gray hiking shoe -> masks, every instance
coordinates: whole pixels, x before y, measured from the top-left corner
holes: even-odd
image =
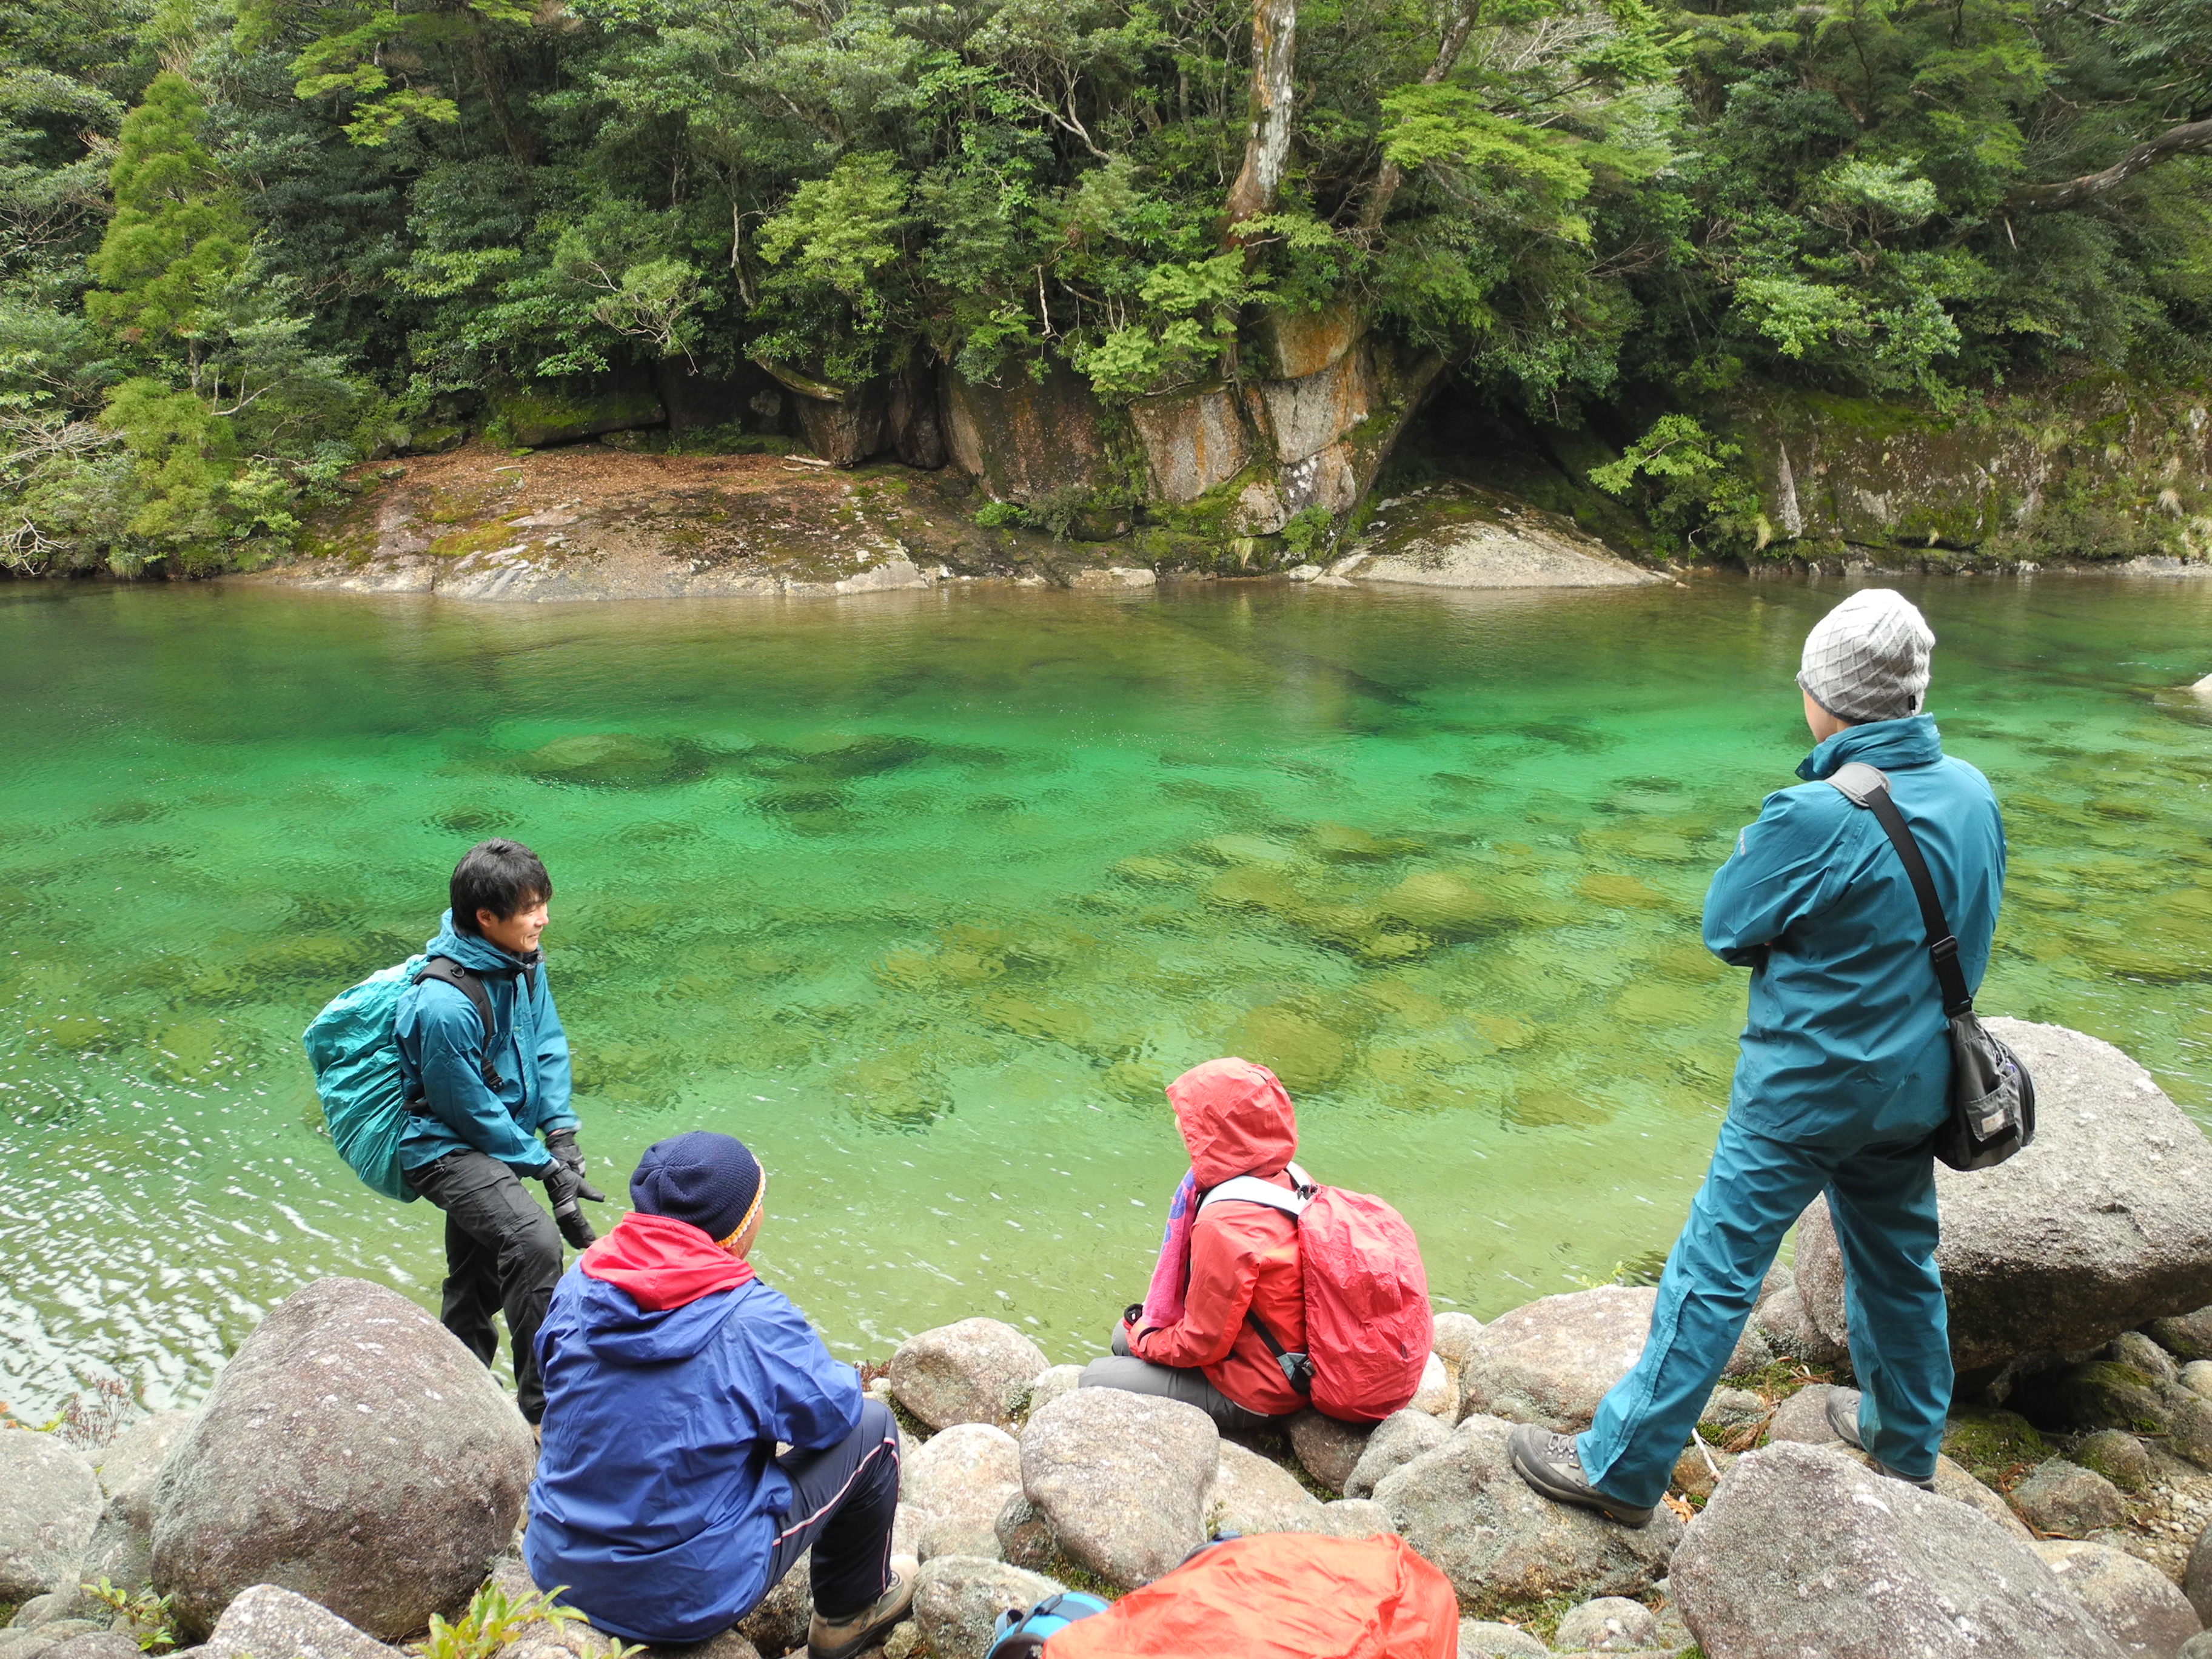
[[[1638,1507],[1623,1504],[1593,1487],[1583,1474],[1574,1437],[1553,1433],[1531,1425],[1515,1427],[1509,1441],[1513,1468],[1536,1492],[1553,1501],[1590,1509],[1626,1527],[1640,1529],[1650,1523],[1656,1506]]]
[[[1863,1391],[1832,1387],[1823,1403],[1826,1422],[1836,1437],[1856,1449],[1864,1450],[1858,1422]],[[1869,1455],[1869,1461],[1879,1474],[1929,1492],[1936,1491],[1933,1478],[1915,1480]]]
[[[877,1601],[868,1607],[848,1618],[832,1622],[815,1614],[810,1623],[806,1649],[807,1659],[851,1659],[880,1641],[909,1613],[915,1597],[918,1562],[913,1556],[899,1556],[891,1559],[891,1580]]]

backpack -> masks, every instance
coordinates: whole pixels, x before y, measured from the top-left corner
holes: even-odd
[[[998,1615],[985,1659],[1035,1659],[1043,1652],[1048,1639],[1069,1624],[1105,1612],[1110,1605],[1097,1596],[1079,1592],[1058,1592],[1036,1602],[1026,1611],[1012,1607]]]
[[[1043,1659],[1454,1659],[1458,1650],[1459,1612],[1452,1586],[1443,1573],[1394,1534],[1357,1540],[1299,1534],[1273,1534],[1224,1540],[1121,1598],[1109,1609],[1053,1635],[1043,1649]]]
[[[1281,1366],[1291,1384],[1325,1416],[1348,1422],[1377,1422],[1410,1403],[1419,1387],[1433,1342],[1433,1320],[1424,1266],[1413,1230],[1391,1206],[1370,1195],[1313,1183],[1296,1163],[1286,1166],[1297,1190],[1289,1192],[1256,1176],[1235,1176],[1208,1191],[1200,1209],[1228,1198],[1263,1204],[1286,1212],[1297,1219],[1306,1341],[1305,1352],[1289,1352],[1249,1307],[1245,1316]]]
[[[463,992],[475,1008],[484,1027],[483,1075],[495,1092],[503,1085],[489,1053],[495,1023],[489,998],[478,976],[449,958],[417,957],[379,971],[332,999],[302,1033],[303,1045],[311,1062],[328,1130],[338,1153],[366,1186],[403,1203],[416,1199],[400,1170],[399,1147],[410,1108],[402,1084],[395,1030],[398,1001],[404,990],[425,979],[437,979]]]

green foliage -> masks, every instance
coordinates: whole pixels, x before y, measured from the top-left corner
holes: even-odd
[[[1622,496],[1642,477],[1649,496],[1647,511],[1660,532],[1659,545],[1665,551],[1757,551],[1767,545],[1772,533],[1760,514],[1757,492],[1730,465],[1742,457],[1740,446],[1716,439],[1698,421],[1685,414],[1663,415],[1614,462],[1589,469],[1589,482],[1610,494]]]
[[[486,1583],[474,1594],[466,1610],[452,1624],[435,1613],[431,1617],[426,1638],[409,1650],[422,1659],[488,1659],[530,1625],[544,1622],[557,1626],[582,1620],[582,1615],[555,1601],[565,1587],[513,1599],[495,1583]],[[642,1647],[609,1643],[606,1659],[623,1659],[643,1651]]]
[[[125,120],[110,180],[115,210],[99,249],[88,263],[102,288],[86,295],[86,313],[132,339],[193,340],[210,328],[217,296],[235,280],[246,261],[252,232],[240,198],[221,178],[200,138],[206,112],[199,96],[182,76],[165,70],[148,88],[144,101]]]
[[[142,1652],[154,1654],[167,1653],[176,1646],[179,1633],[174,1624],[170,1595],[157,1595],[149,1587],[131,1593],[118,1589],[104,1575],[97,1582],[82,1584],[82,1590],[122,1618]]]

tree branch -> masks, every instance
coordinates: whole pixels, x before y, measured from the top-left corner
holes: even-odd
[[[2173,156],[2212,151],[2212,118],[2183,124],[2138,145],[2115,164],[2100,172],[2056,183],[2017,185],[2007,193],[2006,206],[2017,212],[2033,213],[2068,210],[2091,205],[2135,174]]]
[[[1449,24],[1432,64],[1423,77],[1422,84],[1437,84],[1450,71],[1477,20],[1483,0],[1465,0]],[[1372,234],[1381,225],[1391,201],[1402,182],[1402,170],[1396,162],[1386,159],[1364,204],[1357,225],[1363,238]]]

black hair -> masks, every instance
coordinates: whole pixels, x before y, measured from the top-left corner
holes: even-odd
[[[503,920],[537,902],[550,900],[553,888],[544,865],[532,850],[520,843],[501,838],[481,842],[465,854],[453,872],[448,889],[453,926],[463,933],[477,934],[477,910],[487,909]]]

